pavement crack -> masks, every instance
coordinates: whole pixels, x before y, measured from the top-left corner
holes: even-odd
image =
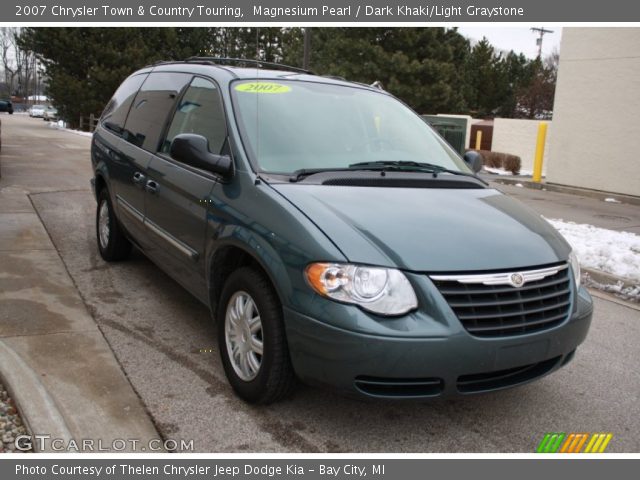
[[[78,334],[83,333],[97,333],[97,331],[93,329],[83,329],[79,330],[68,330],[53,332],[38,333],[28,334],[6,335],[0,335],[0,338],[13,338],[34,337],[42,336],[46,337],[54,335]]]
[[[53,250],[57,250],[53,246],[52,248],[48,248],[44,249],[40,248],[22,249],[24,248],[16,249],[0,249],[0,252],[20,252],[41,251],[47,251],[49,252]]]
[[[159,341],[151,338],[144,334],[110,319],[98,315],[100,323],[124,333],[133,338],[144,343],[190,371],[206,383],[215,387],[216,392],[224,396],[228,401],[239,402],[229,387],[228,383],[219,379],[210,372],[198,365],[192,359],[173,350]],[[304,452],[320,452],[319,448],[297,432],[289,425],[277,419],[269,418],[265,410],[250,406],[245,412],[259,424],[263,431],[271,435],[273,439],[286,448],[297,448]]]
[[[210,372],[202,368],[189,358],[174,351],[169,347],[154,339],[148,337],[113,320],[106,318],[98,313],[95,307],[91,305],[85,297],[66,263],[62,254],[53,240],[53,237],[31,197],[32,194],[28,194],[29,201],[37,215],[66,271],[88,312],[94,320],[99,330],[113,353],[113,347],[102,327],[104,325],[120,331],[146,344],[175,362],[191,371],[205,382],[215,387],[228,401],[239,403],[240,401],[233,393],[227,382],[220,380]],[[260,427],[262,431],[268,434],[283,447],[291,449],[298,449],[303,452],[313,453],[322,452],[318,447],[299,433],[291,426],[269,416],[264,409],[250,406],[243,409]],[[136,388],[118,356],[114,352],[114,357],[141,403],[147,414],[152,420],[160,435],[166,440],[165,435],[161,430],[161,424],[149,409],[144,399]],[[74,191],[87,191],[85,190],[70,190]],[[52,192],[39,192],[43,193],[54,193]]]
[[[84,192],[91,191],[91,189],[85,189],[87,188],[83,189],[75,189],[53,190],[47,190],[32,192],[28,192],[27,196],[37,195],[48,194],[65,193],[76,192]]]

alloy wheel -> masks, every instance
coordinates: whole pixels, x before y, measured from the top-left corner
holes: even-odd
[[[230,362],[236,374],[244,381],[252,381],[258,374],[263,360],[263,343],[262,324],[260,314],[254,301],[249,294],[243,291],[238,291],[232,295],[228,303],[225,316],[225,341]]]

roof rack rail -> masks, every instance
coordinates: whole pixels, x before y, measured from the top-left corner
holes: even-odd
[[[340,76],[336,75],[322,75],[323,78],[333,79],[334,80],[347,81],[345,77]]]
[[[272,69],[294,71],[292,72],[304,73],[313,75],[314,73],[309,70],[291,66],[276,63],[250,59],[229,58],[221,57],[193,56],[183,60],[186,62],[207,62],[213,64],[219,64],[236,65],[240,64],[251,65],[261,68],[267,67]]]

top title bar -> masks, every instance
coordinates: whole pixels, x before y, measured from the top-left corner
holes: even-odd
[[[27,24],[43,22],[78,23],[112,22],[117,23],[163,22],[224,23],[258,22],[303,24],[308,23],[407,23],[518,22],[640,22],[640,3],[627,0],[583,0],[574,2],[553,0],[471,0],[463,1],[455,0],[436,2],[409,0],[402,1],[380,0],[257,0],[230,0],[226,1],[196,0],[107,0],[100,1],[72,0],[46,1],[42,0],[22,0],[0,4],[0,23],[14,22]]]

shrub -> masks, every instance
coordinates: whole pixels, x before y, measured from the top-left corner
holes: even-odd
[[[521,160],[519,156],[505,153],[482,150],[477,150],[483,158],[485,167],[501,168],[507,171],[511,171],[514,175],[518,175],[520,173],[521,165]]]

